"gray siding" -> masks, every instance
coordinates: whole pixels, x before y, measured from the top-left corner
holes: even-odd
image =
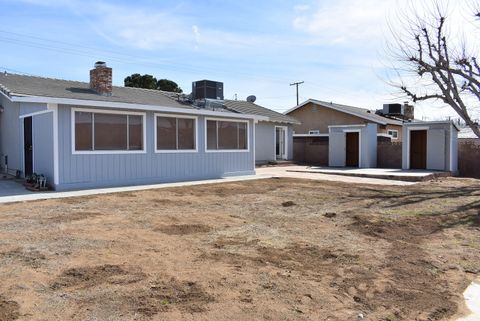
[[[256,163],[267,163],[270,161],[274,161],[276,157],[275,152],[275,125],[270,122],[258,122],[255,126],[255,146],[256,144],[255,155]]]
[[[23,171],[23,127],[20,122],[19,117],[20,107],[18,103],[12,103],[2,96],[0,96],[0,101],[4,111],[0,115],[0,148],[1,158],[0,163],[3,169],[4,167],[4,157],[8,155],[8,165],[10,173],[15,174],[16,169]]]
[[[293,157],[293,128],[291,125],[287,125],[283,123],[267,122],[260,121],[255,126],[255,146],[256,144],[255,154],[256,164],[268,163],[270,161],[276,161],[275,138],[275,126],[287,127],[287,159],[292,161]]]
[[[33,149],[33,171],[38,174],[43,174],[47,179],[47,184],[52,186],[54,182],[54,165],[53,159],[54,155],[53,150],[53,112],[49,112],[44,114],[33,116],[32,121]]]
[[[58,190],[107,186],[154,183],[217,178],[231,175],[254,174],[253,150],[255,146],[253,139],[253,121],[249,122],[249,152],[205,152],[205,142],[204,117],[198,117],[198,152],[186,153],[155,153],[154,138],[154,112],[147,112],[146,123],[146,153],[140,154],[72,154],[71,108],[69,106],[59,105],[59,181]]]

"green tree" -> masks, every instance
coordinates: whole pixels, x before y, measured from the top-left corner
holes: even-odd
[[[141,75],[137,73],[128,76],[124,79],[124,83],[125,87],[132,87],[150,89],[157,89],[157,79],[151,75],[145,74],[146,75]]]
[[[182,93],[183,91],[178,85],[176,82],[166,79],[161,79],[157,81],[157,89],[170,92]]]

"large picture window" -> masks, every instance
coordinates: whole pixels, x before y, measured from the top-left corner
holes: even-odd
[[[179,117],[167,115],[156,115],[156,151],[192,151],[196,150],[196,117]]]
[[[207,150],[248,150],[248,134],[247,129],[248,127],[246,122],[215,120],[207,120],[206,125],[207,126],[206,133]]]
[[[144,151],[144,119],[143,115],[99,112],[75,111],[74,122],[75,129],[74,144],[76,152],[98,151],[102,152],[115,151]]]

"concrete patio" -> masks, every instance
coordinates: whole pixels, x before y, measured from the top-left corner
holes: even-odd
[[[417,182],[429,180],[438,177],[446,177],[451,176],[450,172],[424,170],[409,170],[395,169],[373,168],[344,168],[326,167],[304,166],[295,166],[286,170],[289,172],[298,172],[318,174],[338,175],[380,179],[413,182]]]

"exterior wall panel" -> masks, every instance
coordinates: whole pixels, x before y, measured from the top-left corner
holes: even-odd
[[[1,156],[0,164],[4,167],[4,157],[8,155],[8,163],[9,173],[14,174],[16,170],[23,171],[23,126],[19,118],[20,112],[20,104],[11,102],[2,96],[0,94],[0,101],[4,111],[0,115],[0,158]]]
[[[57,190],[107,186],[155,183],[216,178],[231,175],[254,174],[253,148],[255,148],[255,142],[253,142],[253,121],[249,121],[249,152],[205,152],[205,120],[203,116],[198,118],[197,126],[198,142],[198,152],[166,153],[155,153],[154,138],[155,133],[154,126],[154,112],[146,112],[146,153],[129,154],[72,154],[72,130],[71,125],[72,110],[70,106],[59,105],[59,184]]]
[[[54,179],[53,156],[53,113],[49,112],[41,115],[33,116],[32,121],[33,151],[33,171],[38,174],[42,174],[46,177],[48,185],[53,185]]]

